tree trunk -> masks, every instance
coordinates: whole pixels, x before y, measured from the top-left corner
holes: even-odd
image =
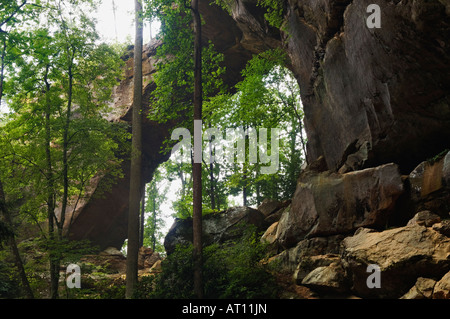
[[[46,175],[47,189],[47,210],[48,228],[49,240],[53,243],[55,240],[54,224],[55,220],[55,197],[54,182],[52,162],[51,151],[51,128],[50,124],[51,102],[49,96],[50,86],[48,79],[49,65],[47,65],[44,77],[44,81],[46,89],[46,100],[45,123],[45,146],[47,169]],[[58,259],[50,249],[49,253],[50,263],[50,280],[51,284],[50,291],[50,295],[53,300],[58,298],[59,268],[60,269]]]
[[[11,248],[14,259],[15,264],[19,273],[19,276],[21,280],[22,287],[24,290],[26,298],[33,299],[34,297],[27,278],[21,257],[13,234],[8,240],[8,244]],[[3,185],[0,179],[0,209],[3,213],[5,224],[12,228],[12,222],[11,218],[10,213],[6,205],[6,197],[4,193]]]
[[[6,43],[6,39],[3,39],[3,45],[2,52],[0,57],[1,61],[0,70],[0,106],[1,108],[3,92],[4,74],[4,70],[5,64],[4,60],[5,58],[7,45]]]
[[[155,251],[156,245],[156,194],[154,194],[153,201],[153,208],[152,219],[153,223],[152,234],[152,250]],[[156,191],[156,186],[155,189]]]
[[[68,139],[71,119],[72,104],[73,84],[73,72],[74,52],[72,52],[72,55],[68,70],[69,81],[68,94],[67,111],[65,124],[63,134],[63,173],[63,196],[61,206],[61,214],[59,222],[57,223],[58,227],[58,233],[60,240],[63,236],[63,226],[64,228],[66,210],[68,202],[69,183],[68,174],[68,161],[69,143]]]
[[[194,267],[194,293],[198,299],[203,298],[202,253],[202,186],[201,157],[200,160],[194,160],[193,167],[193,225]],[[192,0],[191,5],[191,10],[194,23],[195,40],[194,41],[194,120],[202,120],[202,61],[201,52],[202,48],[201,39],[201,20],[200,13],[198,9],[198,0]],[[194,158],[202,155],[200,154],[194,154]],[[197,147],[197,151],[201,151],[201,147]]]
[[[245,163],[244,164],[243,162],[242,184],[243,182],[242,186],[243,202],[243,206],[248,206],[248,201],[247,196],[248,198],[248,193],[247,182],[248,184],[247,177],[247,167]]]
[[[138,261],[139,239],[139,205],[141,197],[140,193],[142,188],[141,178],[142,146],[142,116],[141,112],[142,98],[142,49],[143,45],[142,18],[142,6],[140,0],[135,0],[135,27],[136,31],[134,53],[134,87],[132,117],[132,142],[131,161],[130,184],[129,202],[128,225],[128,240],[127,259],[126,282],[126,298],[132,298],[135,290],[138,279]]]
[[[214,210],[216,209],[215,194],[215,188],[214,169],[214,164],[211,160],[213,155],[213,151],[211,143],[207,143],[209,144],[209,148],[210,160],[209,167],[210,187],[210,195],[211,205],[211,209]],[[209,128],[211,128],[211,123],[208,124]]]
[[[144,184],[142,191],[141,205],[140,216],[140,231],[139,246],[143,248],[144,234],[145,214],[145,186]]]

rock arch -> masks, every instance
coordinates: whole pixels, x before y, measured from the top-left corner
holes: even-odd
[[[264,11],[255,0],[235,0],[230,14],[206,0],[199,3],[205,23],[204,32],[205,40],[212,40],[219,52],[224,53],[227,70],[225,82],[232,86],[240,75],[240,71],[253,54],[275,47],[282,47],[290,58],[290,66],[300,86],[305,115],[305,127],[308,138],[308,158],[312,161],[324,155],[327,169],[344,172],[391,162],[397,163],[406,173],[424,159],[450,147],[450,47],[448,43],[450,36],[450,6],[443,1],[384,1],[379,4],[381,9],[381,29],[370,29],[366,27],[367,7],[373,1],[325,0],[284,0],[284,22],[281,30],[271,27],[264,17]],[[89,239],[102,247],[120,247],[126,237],[128,196],[129,163],[123,162],[124,175],[104,197],[90,196],[75,213],[70,231],[70,239]],[[158,124],[144,119],[144,180],[149,181],[155,168],[168,157],[158,153],[163,141],[176,123]],[[126,77],[115,90],[114,113],[109,116],[112,121],[129,121],[133,74],[127,70]],[[151,78],[154,72],[155,52],[158,42],[152,42],[144,48],[144,74],[149,80],[144,88],[144,94],[148,95],[153,88]],[[93,183],[92,194],[101,182],[100,178]],[[132,56],[126,63],[132,66]]]

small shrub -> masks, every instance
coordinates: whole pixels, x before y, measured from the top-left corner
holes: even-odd
[[[264,267],[259,261],[265,257],[265,246],[261,244],[255,230],[252,228],[247,231],[243,237],[236,241],[229,241],[222,245],[213,244],[204,248],[203,255],[203,272],[204,294],[206,298],[248,299],[259,298],[276,298],[278,291],[275,279]],[[164,260],[162,266],[163,272],[150,281],[140,283],[139,297],[150,298],[161,298],[178,299],[193,298],[193,263],[192,259],[193,249],[192,245],[177,246],[176,251]]]

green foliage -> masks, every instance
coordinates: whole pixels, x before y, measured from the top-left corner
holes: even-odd
[[[114,280],[106,275],[102,270],[96,273],[87,273],[82,270],[81,289],[68,289],[66,286],[64,297],[68,299],[125,299],[125,283],[121,281]]]
[[[265,246],[260,243],[258,235],[253,228],[249,228],[241,239],[221,245],[213,244],[204,248],[203,259],[204,257],[203,273],[205,296],[211,298],[243,299],[262,298],[276,298],[278,289],[275,280],[270,273],[266,271],[260,262],[265,256]],[[169,255],[163,262],[163,272],[150,282],[148,282],[142,287],[141,295],[150,298],[193,298],[193,278],[192,245],[178,246],[173,254]]]
[[[155,251],[160,253],[164,253],[163,239],[164,235],[160,230],[166,225],[162,217],[161,205],[166,199],[168,187],[163,185],[162,170],[164,166],[160,166],[155,172],[151,182],[146,185],[145,211],[148,215],[145,221],[144,229],[143,246],[150,247]]]
[[[0,298],[20,298],[20,282],[16,271],[13,263],[8,253],[5,251],[0,250]]]
[[[248,158],[244,164],[230,163],[232,164],[219,163],[226,176],[226,184],[229,194],[236,195],[245,188],[247,196],[247,205],[257,205],[266,197],[274,199],[286,199],[291,197],[295,191],[296,183],[305,152],[305,142],[302,124],[303,114],[299,89],[296,80],[284,66],[287,62],[286,57],[280,49],[267,51],[252,58],[242,72],[243,80],[235,85],[237,91],[234,95],[227,94],[217,95],[204,103],[205,113],[209,114],[212,125],[224,128],[233,127],[253,128],[253,129],[277,127],[281,129],[279,156],[279,169],[277,173],[265,175],[260,173],[261,163],[250,164]],[[246,145],[246,154],[248,154],[248,145]]]
[[[264,16],[267,22],[272,26],[277,28],[281,28],[284,18],[284,1],[280,0],[258,0],[257,5],[266,9]],[[232,13],[232,9],[235,2],[231,0],[215,0],[214,3],[230,14]]]
[[[284,18],[284,9],[285,11],[284,4],[285,2],[281,0],[258,0],[258,5],[266,8],[268,10],[267,11],[264,16],[266,20],[267,20],[269,24],[277,28],[281,28]]]
[[[15,1],[9,1],[5,11],[0,11],[0,33],[2,62],[1,95],[11,111],[2,121],[0,135],[0,177],[8,201],[14,214],[14,229],[23,223],[33,222],[40,227],[44,220],[56,221],[57,232],[50,231],[47,235],[39,234],[34,243],[24,242],[20,245],[22,253],[34,245],[42,254],[35,261],[25,258],[27,275],[34,290],[45,296],[44,287],[47,283],[41,274],[46,273],[43,261],[51,261],[59,268],[59,263],[77,259],[86,249],[67,241],[62,230],[62,217],[55,218],[57,202],[62,207],[68,206],[67,213],[74,211],[87,194],[92,178],[101,174],[105,176],[96,191],[96,196],[108,189],[112,181],[121,175],[121,159],[128,139],[127,126],[111,123],[102,116],[107,115],[113,87],[121,76],[123,62],[117,49],[100,42],[90,12],[94,7],[94,1],[41,1],[23,2],[24,6],[14,5]],[[59,275],[52,271],[53,279]]]
[[[181,120],[180,126],[191,127],[193,104],[192,100],[194,71],[193,52],[194,35],[190,27],[192,18],[190,10],[183,0],[174,1],[162,0],[149,1],[146,16],[151,19],[158,18],[161,22],[161,32],[159,36],[164,39],[163,44],[157,49],[157,57],[160,61],[157,65],[157,71],[155,75],[155,81],[156,87],[152,94],[152,110],[149,115],[150,119],[163,123],[174,119]],[[203,95],[204,99],[224,89],[221,76],[225,70],[219,65],[223,60],[223,55],[216,52],[212,43],[210,42],[202,48],[202,71]]]
[[[0,221],[0,248],[2,248],[2,243],[11,237],[14,236],[14,232],[12,231],[11,227],[1,220]],[[0,213],[2,213],[1,206],[1,202],[0,205]]]
[[[77,15],[68,14],[67,10],[73,10],[75,3],[57,5],[49,1],[44,12],[51,27],[46,28],[40,27],[23,31],[21,40],[8,55],[12,62],[8,64],[9,71],[5,83],[5,94],[8,100],[8,105],[13,111],[3,129],[1,154],[9,163],[13,163],[4,174],[8,196],[27,199],[22,206],[22,211],[32,215],[33,220],[39,221],[46,217],[44,204],[48,199],[49,193],[53,193],[55,202],[61,202],[65,180],[69,181],[67,193],[68,198],[82,198],[90,179],[98,173],[102,173],[112,178],[120,176],[120,161],[116,159],[121,153],[127,138],[126,127],[120,124],[112,124],[101,116],[107,112],[113,86],[117,83],[123,62],[115,49],[104,44],[97,44],[98,37],[91,20],[85,15],[83,10]],[[63,166],[65,152],[68,152],[67,161],[67,172]],[[109,186],[102,181],[104,187]],[[74,204],[79,202],[75,199]]]
[[[238,299],[249,299],[272,298],[276,298],[277,288],[275,280],[269,272],[260,265],[260,261],[265,257],[265,246],[260,243],[258,234],[250,229],[246,232],[242,238],[237,241],[221,246],[216,244],[205,248],[205,255],[209,257],[205,260],[205,276],[212,279],[205,283],[205,290],[207,295],[213,298]]]

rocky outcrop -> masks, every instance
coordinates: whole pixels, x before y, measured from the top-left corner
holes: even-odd
[[[301,173],[291,205],[284,209],[281,218],[267,229],[261,240],[269,243],[270,251],[275,254],[270,260],[279,272],[289,274],[296,285],[308,287],[323,297],[332,295],[342,297],[352,295],[365,298],[441,298],[448,298],[445,274],[450,270],[449,201],[443,200],[450,189],[443,177],[443,161],[448,154],[444,154],[420,165],[424,170],[415,169],[411,174],[401,176],[396,166],[392,164],[346,173],[336,173],[324,170],[323,159],[313,163]],[[374,265],[379,271],[381,286],[377,288],[368,284],[368,265]],[[433,185],[432,190],[422,193],[426,185]],[[438,281],[443,292],[435,294]],[[377,218],[369,218],[374,210],[380,222],[375,222]],[[365,213],[357,213],[361,206]],[[299,213],[293,216],[293,207]],[[409,215],[413,216],[408,220],[403,219]],[[402,220],[399,226],[395,221]],[[360,203],[359,208],[353,203]],[[421,210],[425,207],[431,210]]]
[[[283,251],[269,260],[278,272],[291,275],[296,285],[308,287],[323,297],[331,295],[341,297],[345,297],[351,295],[366,298],[401,298],[405,299],[434,298],[450,298],[449,290],[450,252],[450,238],[438,232],[431,227],[426,227],[415,222],[420,219],[417,215],[409,225],[381,231],[365,228],[358,229],[353,236],[340,236],[318,237],[303,240],[294,247]],[[374,287],[367,283],[371,276],[368,265],[375,265],[378,270],[380,287]]]
[[[242,237],[245,231],[249,226],[253,225],[257,231],[261,231],[267,226],[264,222],[264,214],[257,210],[249,207],[235,207],[221,212],[209,214],[203,217],[203,244],[206,246],[215,243],[223,243],[226,241]],[[176,219],[165,238],[164,243],[165,250],[169,254],[173,253],[177,245],[180,245],[192,243],[192,218]]]
[[[429,228],[417,224],[379,232],[363,229],[353,236],[343,240],[343,258],[347,270],[353,284],[352,289],[359,295],[367,297],[374,297],[397,298],[402,296],[414,283],[418,277],[441,276],[447,272],[450,267],[450,239]],[[381,287],[377,289],[368,287],[366,282],[368,275],[366,267],[371,264],[377,264],[380,268]]]
[[[415,284],[406,294],[401,297],[401,299],[450,299],[450,271],[438,281],[428,278],[418,278]]]
[[[450,189],[443,177],[443,162],[448,154],[444,153],[434,159],[418,166],[426,169],[416,169],[410,174],[401,176],[396,166],[392,164],[346,173],[336,173],[324,170],[323,159],[313,163],[301,173],[295,194],[290,205],[284,209],[280,220],[268,227],[261,240],[269,243],[270,250],[274,255],[269,261],[281,273],[288,274],[297,286],[306,286],[322,297],[332,296],[337,297],[355,296],[366,298],[449,298],[447,274],[450,270],[450,212],[449,201],[445,199]],[[381,287],[369,285],[370,266],[377,268]],[[370,222],[356,229],[356,222],[375,221],[376,217],[369,220],[370,211],[380,211],[382,223]],[[359,215],[357,206],[351,206],[355,203],[364,203],[365,213]],[[433,191],[421,192],[431,184]],[[293,207],[297,207],[298,215],[292,215]],[[389,207],[388,213],[376,207]],[[341,190],[348,189],[348,194]]]
[[[450,207],[445,204],[450,202],[450,151],[448,152],[443,152],[431,159],[420,163],[408,176],[407,180],[409,183],[411,201],[417,210],[427,210],[432,211],[443,218],[447,217]]]
[[[436,299],[450,299],[450,272],[449,272],[441,278],[436,284],[434,287],[433,294],[433,298]]]
[[[280,245],[286,248],[291,247],[304,238],[340,234],[347,234],[360,227],[381,227],[385,225],[390,213],[392,213],[396,200],[403,191],[403,184],[396,165],[388,164],[382,166],[344,174],[338,174],[327,172],[316,174],[305,172],[300,176],[290,209],[284,212],[278,224],[276,236]]]
[[[399,299],[431,299],[433,295],[433,291],[436,284],[436,281],[432,279],[419,277],[413,287],[404,295]]]
[[[109,247],[95,255],[87,255],[81,258],[80,261],[83,264],[93,265],[97,267],[102,267],[103,271],[107,274],[117,274],[124,275],[126,272],[126,258],[121,251],[113,247]],[[153,272],[152,268],[157,262],[163,260],[159,253],[155,252],[150,248],[146,247],[140,247],[138,255],[138,270],[143,273]]]
[[[305,286],[320,292],[345,293],[348,289],[346,286],[346,274],[344,269],[340,261],[336,261],[331,263],[330,265],[317,267],[306,275],[304,279],[300,283]]]
[[[448,18],[450,13],[446,4],[441,1],[330,1],[307,1],[289,0],[286,4],[285,28],[287,29],[286,46],[292,61],[292,67],[300,85],[305,114],[305,125],[308,138],[308,158],[312,161],[321,155],[325,157],[329,170],[339,170],[343,165],[345,170],[353,170],[391,162],[399,164],[402,172],[410,171],[416,164],[448,147],[450,142],[449,107],[450,48],[445,42],[449,37]],[[368,16],[367,7],[373,3],[379,4],[381,15],[381,28],[368,28],[365,23]]]

